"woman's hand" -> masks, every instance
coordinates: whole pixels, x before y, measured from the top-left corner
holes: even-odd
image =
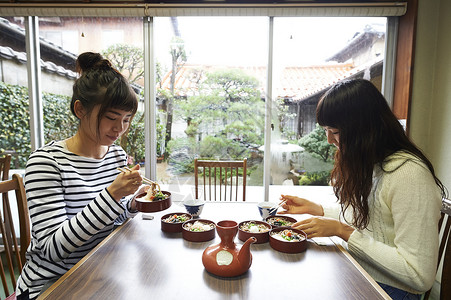
[[[350,226],[335,219],[315,216],[314,217],[297,222],[290,227],[304,231],[307,234],[308,238],[338,236],[347,242],[354,229],[354,228]]]
[[[142,178],[139,171],[140,169],[139,165],[135,165],[131,170],[132,171],[124,172],[120,173],[107,189],[111,196],[117,201],[118,201],[125,196],[135,193],[142,184]]]
[[[280,201],[287,201],[281,207],[286,210],[278,213],[281,214],[309,214],[317,216],[323,216],[324,214],[323,207],[319,204],[313,202],[306,199],[293,196],[285,195],[281,195]]]

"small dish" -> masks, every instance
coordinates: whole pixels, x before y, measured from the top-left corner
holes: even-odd
[[[250,237],[254,237],[258,240],[254,243],[258,244],[265,243],[269,241],[269,233],[272,228],[271,225],[266,222],[262,221],[252,220],[244,221],[238,224],[238,239],[244,242]],[[266,231],[262,231],[262,228],[266,228]]]
[[[212,221],[204,219],[199,219],[195,220],[193,219],[186,222],[182,224],[182,236],[185,240],[193,242],[203,242],[211,240],[215,238],[216,230],[216,224]],[[193,231],[188,228],[190,227],[199,225],[209,227],[207,230],[201,231]]]
[[[183,201],[183,204],[188,213],[192,215],[195,218],[199,217],[203,209],[205,202],[205,201],[197,199],[191,199]]]
[[[183,223],[192,219],[192,217],[190,214],[181,212],[177,212],[175,213],[170,213],[165,215],[161,217],[161,230],[165,232],[172,233],[177,233],[182,232],[182,225]]]
[[[276,250],[281,252],[288,253],[299,253],[305,251],[307,248],[307,235],[303,231],[289,227],[278,227],[272,229],[269,234],[269,242],[271,247]],[[284,233],[289,234],[291,236],[284,235],[284,238],[280,235]],[[292,241],[287,239],[292,238]],[[299,237],[297,239],[292,237]]]
[[[290,226],[295,223],[297,222],[297,220],[293,218],[288,216],[276,215],[274,216],[270,216],[265,219],[266,222],[270,224],[273,228],[283,226]]]
[[[144,199],[147,194],[148,193],[142,193],[136,196],[135,201],[136,199],[136,207],[138,211],[143,212],[156,212],[164,210],[168,208],[172,205],[171,198],[171,193],[167,191],[162,191],[163,194],[167,195],[167,198],[162,200],[155,201],[151,201],[147,200]]]

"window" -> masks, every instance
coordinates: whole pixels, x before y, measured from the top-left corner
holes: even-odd
[[[322,130],[316,128],[316,106],[322,94],[334,83],[345,78],[364,78],[370,80],[381,90],[385,52],[386,18],[382,17],[376,18],[361,17],[337,18],[318,17],[306,18],[282,18],[274,18],[274,75],[273,79],[274,99],[272,121],[274,128],[271,132],[271,182],[275,195],[280,194],[280,185],[328,185],[330,171],[333,165],[333,154],[336,149],[332,146],[328,148],[312,147],[312,139],[321,136],[326,140]]]
[[[142,108],[142,83],[143,77],[142,18],[97,18],[61,17],[51,22],[40,22],[42,70],[41,75],[42,79],[41,84],[43,96],[45,143],[55,140],[65,139],[75,134],[78,127],[78,122],[70,111],[73,84],[78,75],[75,71],[75,59],[79,54],[87,51],[98,52],[111,60],[112,64],[135,86]],[[143,127],[142,110],[132,122],[132,128],[129,133],[120,140],[122,146],[131,157],[142,158],[144,164],[144,142],[138,129]],[[73,36],[72,43],[55,44],[55,41],[50,41],[45,37],[54,37],[58,31],[60,37]],[[127,29],[127,40],[122,34],[124,30],[117,30],[118,25]]]
[[[137,128],[133,148],[128,140],[124,146],[136,163],[145,165],[156,164],[156,179],[172,191],[190,190],[192,168],[191,163],[194,157],[225,159],[247,157],[250,163],[248,185],[258,188],[258,197],[268,198],[265,185],[277,186],[298,184],[299,176],[309,172],[309,165],[314,161],[313,156],[308,156],[301,140],[315,129],[313,113],[317,96],[335,80],[355,76],[369,78],[381,87],[386,36],[385,27],[386,18],[314,18],[322,11],[313,9],[308,17],[283,17],[286,11],[276,9],[278,16],[270,18],[265,16],[243,17],[202,17],[188,16],[160,17],[179,13],[195,15],[192,9],[164,11],[153,8],[145,11],[152,16],[154,30],[150,45],[143,40],[143,21],[141,17],[133,18],[46,17],[40,25],[40,34],[44,40],[62,49],[60,59],[68,53],[77,54],[87,50],[101,52],[118,40],[152,54],[142,59],[151,65],[155,62],[155,115],[157,120],[155,128],[141,128],[145,120],[145,108],[150,98],[142,99],[136,120],[142,122]],[[135,81],[134,87],[138,93],[145,94],[145,79],[141,77]],[[157,157],[146,162],[145,147],[153,147]],[[144,132],[154,129],[156,138],[148,143],[144,142]],[[231,78],[242,85],[231,90],[223,88]],[[250,14],[261,15],[264,9],[257,8]],[[46,87],[42,82],[43,90],[55,89],[56,83]],[[71,70],[70,62],[61,63],[65,70]],[[320,26],[332,20],[324,32]],[[71,44],[66,42],[69,36],[76,37]],[[41,58],[47,62],[45,54],[41,47]],[[304,14],[300,8],[290,11]],[[360,47],[352,48],[351,42],[357,43]],[[344,36],[346,28],[353,29]],[[87,7],[83,15],[91,13]],[[197,10],[200,15],[209,12]],[[210,14],[219,14],[211,9]],[[312,87],[305,83],[316,83]],[[303,77],[307,71],[310,77]],[[225,8],[229,13],[234,10]]]
[[[0,71],[0,155],[7,153],[12,154],[11,169],[22,169],[31,151],[28,105],[28,89],[27,58],[25,52],[25,24],[22,22],[16,22],[14,17],[0,17]]]

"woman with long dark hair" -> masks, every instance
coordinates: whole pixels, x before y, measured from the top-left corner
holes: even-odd
[[[362,266],[387,292],[393,299],[420,299],[422,293],[430,289],[435,279],[438,251],[438,221],[440,217],[441,198],[447,195],[446,189],[435,174],[432,164],[417,146],[407,137],[402,126],[392,112],[383,96],[371,82],[360,79],[339,82],[326,92],[319,102],[316,110],[317,122],[324,128],[329,142],[337,147],[334,166],[331,175],[331,183],[339,205],[328,207],[294,196],[282,195],[281,199],[286,201],[283,213],[296,214],[311,214],[312,217],[298,222],[292,227],[305,231],[309,238],[315,237],[338,236],[347,242],[348,250]]]

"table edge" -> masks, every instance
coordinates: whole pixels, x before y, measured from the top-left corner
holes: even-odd
[[[339,238],[334,238],[332,237],[330,238],[335,245],[340,251],[354,266],[363,276],[380,294],[385,299],[390,300],[392,299],[382,288],[366,271],[344,247],[342,246],[341,241]]]
[[[125,226],[131,219],[132,218],[128,218],[120,226],[113,231],[106,237],[94,248],[87,254],[69,270],[63,275],[53,284],[45,291],[43,293],[38,296],[37,300],[44,299],[45,299],[52,294],[57,287],[63,282],[88,259],[101,247],[110,239],[125,227]]]

